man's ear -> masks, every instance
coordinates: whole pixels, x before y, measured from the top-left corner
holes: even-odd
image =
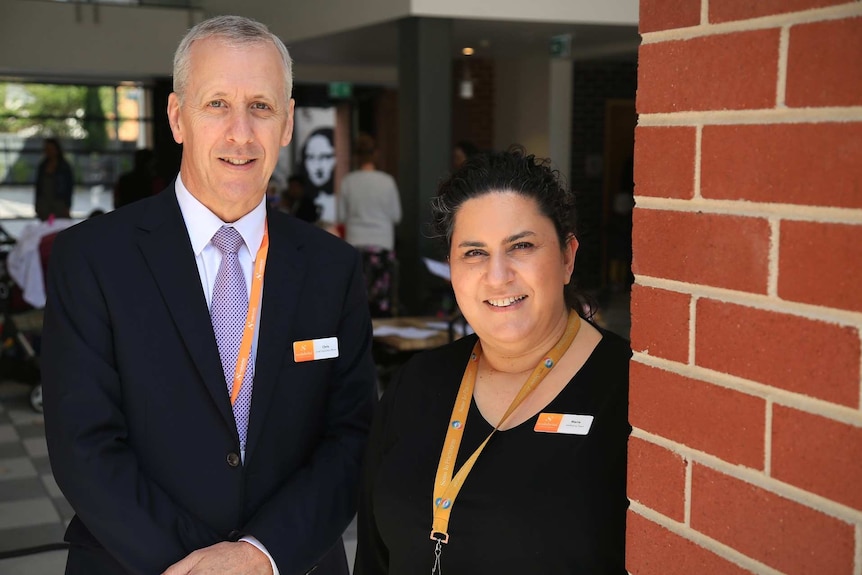
[[[287,109],[287,118],[281,140],[281,147],[287,146],[291,142],[292,138],[294,123],[294,116],[295,100],[291,98],[289,101]]]
[[[180,104],[178,95],[173,91],[169,96],[167,108],[167,112],[170,126],[175,142],[179,144],[183,144],[183,138],[180,123]]]

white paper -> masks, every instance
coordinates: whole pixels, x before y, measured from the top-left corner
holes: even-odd
[[[445,262],[441,262],[425,257],[423,260],[428,270],[431,274],[451,282],[451,274],[449,264]]]

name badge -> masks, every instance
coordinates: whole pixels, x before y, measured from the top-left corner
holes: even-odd
[[[533,431],[548,433],[557,433],[579,435],[587,435],[594,420],[594,416],[590,415],[540,413]]]
[[[312,340],[297,341],[293,343],[294,359],[296,363],[303,362],[335,358],[339,356],[337,336]]]

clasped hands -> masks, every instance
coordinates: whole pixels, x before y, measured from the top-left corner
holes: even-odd
[[[222,542],[193,552],[167,569],[162,575],[272,575],[273,571],[268,557],[251,543],[240,541],[238,542]]]

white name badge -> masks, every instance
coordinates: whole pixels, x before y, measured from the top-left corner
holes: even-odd
[[[320,339],[300,341],[294,342],[293,346],[294,350],[294,358],[296,362],[314,361],[318,360],[335,358],[339,356],[338,343],[337,337],[330,337]]]
[[[578,435],[587,435],[595,417],[590,415],[541,413],[534,428],[536,432],[569,434]]]

